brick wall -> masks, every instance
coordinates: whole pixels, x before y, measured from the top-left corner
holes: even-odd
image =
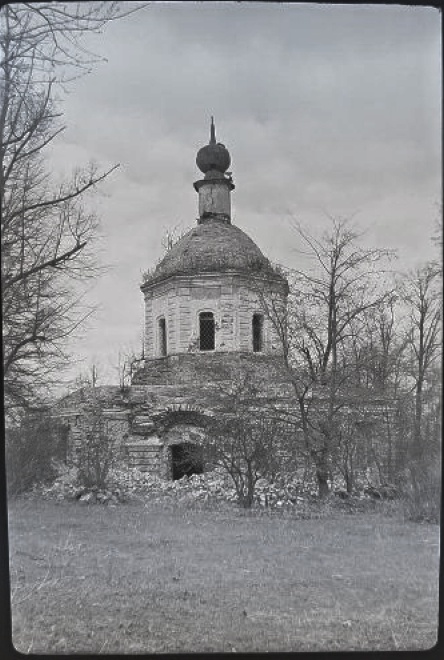
[[[191,354],[180,354],[158,359],[146,360],[144,367],[133,376],[133,385],[150,384],[154,385],[181,384],[190,382],[207,384],[213,381],[232,379],[242,371],[250,371],[257,374],[258,378],[275,382],[276,384],[288,382],[282,359],[277,356],[240,352],[227,353],[221,352],[211,352]]]

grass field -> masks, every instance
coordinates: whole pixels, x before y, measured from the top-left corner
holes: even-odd
[[[438,526],[397,521],[377,513],[348,514],[339,511],[320,519],[299,519],[291,514],[248,512],[229,505],[223,506],[136,502],[115,507],[40,500],[18,500],[10,503],[10,544],[12,572],[13,643],[23,653],[108,653],[289,651],[426,649],[436,644],[438,608]]]

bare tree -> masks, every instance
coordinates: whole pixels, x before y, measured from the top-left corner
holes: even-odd
[[[344,346],[348,353],[354,375],[349,381],[349,387],[356,387],[362,394],[362,404],[368,402],[371,408],[374,403],[377,407],[377,422],[373,428],[375,439],[367,438],[371,445],[371,454],[377,466],[381,480],[392,482],[404,461],[406,448],[404,427],[406,406],[410,395],[406,386],[404,370],[404,361],[406,346],[405,338],[400,330],[401,304],[399,295],[394,293],[381,301],[380,305],[368,310],[363,317],[363,323],[353,324]],[[370,396],[366,396],[366,390]]]
[[[346,221],[332,219],[332,229],[318,237],[311,234],[299,224],[293,225],[304,248],[299,252],[312,263],[306,270],[298,269],[289,272],[290,288],[289,303],[286,312],[267,286],[260,295],[264,312],[274,326],[282,344],[284,364],[294,391],[305,443],[315,465],[320,497],[328,494],[331,471],[330,461],[333,449],[340,440],[340,411],[361,397],[363,393],[348,388],[355,374],[355,367],[346,349],[347,340],[365,321],[366,312],[379,307],[390,295],[381,277],[382,262],[390,256],[390,251],[372,248],[365,248],[360,245],[361,234]]]
[[[239,503],[245,508],[250,508],[253,504],[256,484],[260,478],[273,478],[281,466],[281,456],[285,448],[285,439],[288,434],[289,418],[270,405],[268,398],[250,372],[240,372],[232,379],[229,387],[222,385],[219,389],[224,409],[223,414],[213,418],[207,429],[205,447],[207,463],[222,467],[230,477],[234,485]]]
[[[1,73],[0,116],[0,200],[2,211],[2,288],[4,331],[3,338],[5,395],[8,412],[25,407],[46,393],[51,374],[63,364],[65,338],[76,329],[87,311],[81,311],[80,298],[74,294],[73,280],[93,275],[95,268],[91,247],[97,228],[96,218],[87,209],[88,196],[115,168],[102,172],[94,165],[74,172],[72,179],[57,182],[48,169],[46,149],[64,129],[57,106],[57,95],[75,77],[88,71],[99,58],[85,48],[82,40],[85,35],[100,31],[109,21],[122,15],[117,3],[51,3],[11,3],[2,8],[0,19]]]
[[[405,325],[406,352],[404,363],[406,384],[409,385],[411,396],[413,400],[408,410],[408,423],[406,427],[406,439],[410,441],[409,446],[408,461],[404,475],[404,496],[406,500],[408,516],[414,519],[439,521],[441,494],[441,427],[442,393],[441,353],[442,349],[442,299],[441,276],[442,269],[435,261],[411,271],[403,280],[400,285],[402,300],[406,306]]]
[[[119,461],[119,451],[115,442],[108,432],[106,420],[103,411],[103,404],[95,395],[93,390],[91,399],[83,410],[83,426],[84,436],[75,454],[75,463],[78,469],[78,479],[80,484],[86,488],[96,487],[100,489],[105,489],[109,486],[110,471]]]
[[[406,333],[406,341],[408,349],[407,364],[407,372],[413,382],[415,401],[413,432],[413,441],[415,450],[421,453],[424,449],[423,419],[424,407],[424,392],[441,351],[441,317],[442,313],[439,271],[434,264],[428,264],[412,272],[401,284],[401,295],[407,307],[408,325]]]
[[[163,236],[161,241],[161,245],[163,249],[165,254],[170,251],[175,244],[190,230],[182,227],[182,223],[178,223],[172,227],[166,229]]]
[[[119,351],[118,356],[116,370],[118,375],[120,391],[123,393],[128,390],[131,384],[133,375],[143,361],[143,354],[137,354],[133,348],[132,348]]]

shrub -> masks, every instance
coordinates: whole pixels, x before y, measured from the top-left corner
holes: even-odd
[[[109,484],[110,472],[118,460],[118,454],[114,443],[107,432],[106,423],[100,403],[94,400],[84,410],[84,436],[77,450],[75,462],[78,469],[78,482],[87,489],[94,487],[105,490]]]
[[[413,462],[409,466],[407,478],[403,490],[403,499],[405,514],[408,519],[418,522],[427,521],[425,522],[439,523],[440,519],[441,485],[441,473],[440,460],[425,463],[421,461]]]
[[[6,467],[8,496],[14,496],[30,490],[35,484],[51,482],[56,476],[56,462],[66,460],[68,431],[59,420],[52,419],[48,412],[39,412],[25,414],[19,425],[13,428],[6,429]]]

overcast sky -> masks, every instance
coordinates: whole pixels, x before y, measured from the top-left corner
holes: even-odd
[[[233,178],[237,188],[232,195],[233,222],[249,234],[269,258],[289,266],[297,265],[297,239],[288,219],[296,218],[314,231],[327,227],[327,215],[353,217],[360,226],[368,229],[367,242],[399,250],[399,267],[411,267],[434,254],[430,240],[441,206],[441,62],[440,15],[436,9],[418,7],[259,4],[251,3],[186,3],[155,3],[107,27],[103,35],[93,37],[90,47],[108,59],[89,75],[75,83],[63,104],[67,130],[53,148],[53,163],[58,173],[93,160],[104,167],[120,162],[121,167],[104,186],[94,205],[102,217],[102,236],[99,246],[100,261],[112,267],[94,286],[87,299],[100,308],[71,349],[85,362],[70,374],[96,361],[107,381],[117,378],[113,371],[119,349],[140,346],[143,308],[140,286],[142,272],[153,266],[162,254],[161,241],[166,229],[178,225],[182,230],[196,224],[198,197],[191,184],[201,176],[195,164],[196,151],[208,141],[210,114],[215,116],[217,140],[225,144],[231,153]]]

